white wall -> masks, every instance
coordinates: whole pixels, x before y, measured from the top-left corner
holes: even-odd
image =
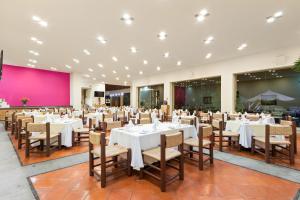
[[[201,65],[195,68],[186,68],[184,69],[153,76],[132,81],[131,94],[131,105],[135,107],[138,105],[137,100],[137,87],[160,84],[164,84],[164,98],[168,99],[168,103],[173,107],[172,103],[172,82],[180,81],[210,77],[221,76],[221,109],[223,112],[228,111],[234,111],[235,106],[235,91],[236,85],[235,78],[235,74],[240,73],[264,70],[265,69],[270,69],[284,67],[293,65],[294,61],[300,56],[300,45],[295,47],[285,48],[257,54],[218,62],[214,63]]]

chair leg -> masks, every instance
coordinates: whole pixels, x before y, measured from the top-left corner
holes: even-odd
[[[265,150],[265,161],[268,163],[270,163],[270,152],[269,145],[266,145]]]
[[[203,170],[203,148],[200,149],[199,147],[199,155],[198,166],[199,170]]]
[[[91,152],[91,148],[89,151],[89,174],[90,176],[94,176],[94,170],[93,172],[94,166],[94,156]],[[89,145],[91,145],[90,143]]]
[[[179,178],[180,180],[184,180],[184,154],[181,154],[180,158],[179,169]]]
[[[22,136],[21,134],[18,138],[18,149],[21,149],[22,145]]]
[[[160,178],[161,178],[160,183],[161,192],[165,192],[166,190],[166,164],[165,162],[161,162],[160,165],[161,165]],[[180,166],[181,164],[181,159],[180,161]]]
[[[252,138],[251,145],[251,154],[254,155],[255,151],[255,140],[256,139]]]
[[[59,133],[58,138],[58,148],[60,151],[61,147],[61,133]]]
[[[72,131],[72,146],[74,146],[75,142],[75,133],[76,132]]]
[[[46,141],[46,156],[49,157],[50,155],[50,141]]]
[[[210,164],[213,164],[213,144],[210,144],[209,152],[210,160]]]
[[[223,140],[222,142],[223,138],[221,137],[219,137],[219,152],[220,150],[222,153],[223,149],[222,146],[223,148],[222,144],[223,146]]]
[[[26,139],[25,146],[25,157],[28,158],[30,154],[29,152],[30,148],[30,141],[27,137]]]
[[[272,145],[271,154],[272,156],[276,156],[276,149],[275,145]]]
[[[127,172],[128,176],[131,176],[132,175],[131,162],[131,149],[128,149],[127,156]]]
[[[295,152],[294,147],[295,147],[293,143],[291,143],[289,147],[289,157],[290,163],[292,166],[295,162]]]
[[[191,152],[189,154],[190,159],[191,158],[193,158],[193,153]],[[193,147],[191,146],[189,146],[189,151],[191,151],[193,150]]]

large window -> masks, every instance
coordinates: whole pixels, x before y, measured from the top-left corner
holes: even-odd
[[[161,108],[159,107],[163,104],[164,96],[164,86],[162,85],[155,85],[153,86],[147,86],[138,88],[138,94],[139,100],[138,98],[139,106],[139,107],[150,108]]]
[[[221,104],[221,77],[217,77],[213,78],[208,78],[179,82],[173,83],[174,89],[174,109],[187,109],[191,111],[195,110],[199,110],[208,111],[206,110],[216,111],[220,110]]]
[[[237,111],[258,112],[265,112],[273,114],[275,116],[281,117],[283,115],[289,114],[295,117],[300,118],[300,73],[294,71],[290,68],[286,68],[284,69],[263,71],[259,72],[238,74],[237,77],[237,90],[236,109]]]

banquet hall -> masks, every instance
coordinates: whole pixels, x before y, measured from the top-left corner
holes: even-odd
[[[91,200],[95,199],[150,200],[158,199],[169,200],[295,200],[300,198],[300,0],[269,0],[259,1],[243,0],[204,0],[200,1],[160,0],[147,1],[143,0],[100,0],[28,1],[1,0],[0,25],[0,200]]]

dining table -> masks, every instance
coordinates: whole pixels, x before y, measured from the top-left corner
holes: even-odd
[[[131,124],[121,128],[116,128],[112,129],[110,135],[109,144],[113,145],[114,144],[118,144],[131,149],[132,153],[131,165],[135,170],[139,170],[144,167],[143,157],[142,155],[142,151],[158,147],[160,144],[160,134],[168,134],[178,132],[179,130],[183,130],[184,138],[191,138],[189,137],[196,138],[197,136],[197,132],[195,126],[183,124],[167,122],[158,122],[158,123],[138,125]]]

